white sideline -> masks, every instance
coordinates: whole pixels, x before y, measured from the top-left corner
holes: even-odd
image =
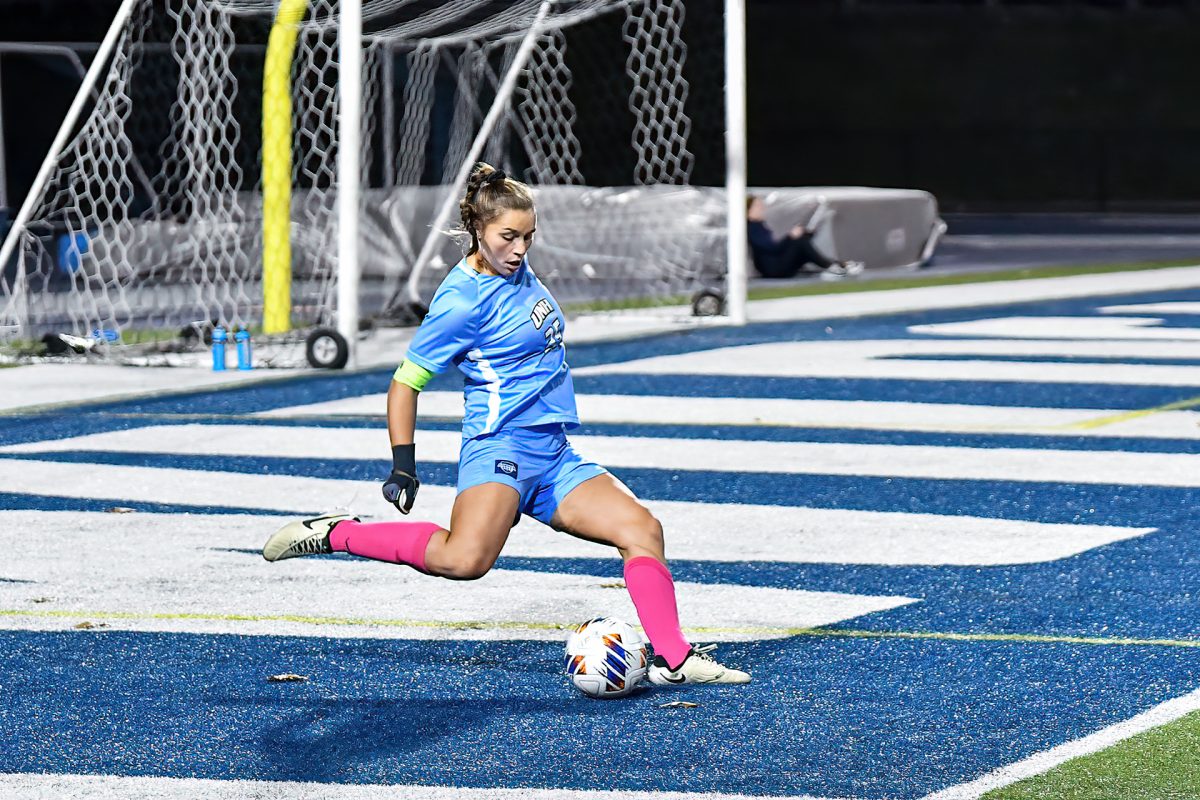
[[[1108,306],[1098,309],[1101,313],[1112,314],[1172,314],[1195,315],[1200,314],[1200,303],[1194,302],[1163,302],[1161,303],[1150,303],[1130,305],[1120,305]]]
[[[761,798],[737,794],[543,789],[462,788],[403,785],[340,784],[307,782],[256,781],[77,775],[10,774],[0,773],[0,795],[18,800],[60,800],[64,798],[95,798],[111,797],[123,800],[164,800],[174,798],[205,798],[209,800],[284,800],[435,800],[762,800]],[[786,800],[824,800],[810,795],[790,796]]]
[[[923,800],[973,800],[988,792],[1046,772],[1069,760],[1097,752],[1139,734],[1174,721],[1188,714],[1200,709],[1200,689],[1163,703],[1124,721],[1119,722],[1088,735],[1036,754],[987,774],[975,780],[947,788],[926,796]]]
[[[44,363],[0,370],[0,414],[27,412],[44,407],[93,401],[116,401],[190,389],[196,390],[243,384],[257,379],[287,377],[289,372],[264,370],[244,372],[233,370],[222,372],[162,367],[130,367],[80,362],[76,363]]]
[[[910,326],[909,330],[914,333],[953,336],[969,336],[1040,339],[1051,337],[1085,340],[1125,340],[1141,342],[1193,342],[1200,338],[1200,331],[1194,328],[1162,326],[1164,319],[1153,317],[1029,317],[1011,316],[950,323],[940,323]]]

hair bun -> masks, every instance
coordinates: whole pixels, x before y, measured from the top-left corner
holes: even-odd
[[[509,178],[506,172],[480,160],[475,164],[467,180],[465,194],[459,202],[462,233],[470,237],[470,248],[465,255],[470,255],[478,250],[478,229],[506,210],[533,210],[534,206],[532,195],[528,186],[518,180]],[[489,186],[486,192],[480,191]]]

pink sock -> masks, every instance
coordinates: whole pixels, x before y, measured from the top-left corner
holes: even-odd
[[[625,563],[624,570],[626,586],[635,606],[640,620],[653,646],[656,655],[661,655],[671,668],[677,668],[686,657],[690,649],[690,645],[681,632],[672,576],[666,566],[654,558],[644,556],[631,559]]]
[[[442,529],[438,525],[428,522],[395,522],[363,523],[352,520],[346,520],[336,524],[330,532],[330,545],[335,552],[348,552],[355,555],[392,563],[407,564],[425,573],[425,552],[432,534]]]

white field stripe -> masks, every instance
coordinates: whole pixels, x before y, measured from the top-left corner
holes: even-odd
[[[1038,482],[1200,487],[1200,455],[1184,453],[1096,452],[1063,450],[687,439],[637,437],[575,436],[571,440],[578,453],[604,466],[726,473],[743,472]],[[381,459],[386,446],[386,433],[369,429],[273,427],[253,425],[182,425],[154,426],[6,447],[6,452],[27,453],[79,450],[208,455],[266,456],[325,459]],[[428,461],[457,462],[461,437],[452,431],[425,431],[419,437],[419,456]]]
[[[1080,341],[1060,339],[914,339],[772,342],[654,358],[676,359],[683,355],[735,354],[739,356],[748,355],[755,358],[754,365],[778,367],[771,375],[790,375],[786,370],[794,368],[793,362],[861,360],[909,356],[935,357],[968,355],[1014,357],[1026,356],[1087,358],[1176,359],[1200,359],[1195,343],[1174,341],[1131,341],[1091,338]],[[633,363],[644,364],[653,359],[575,369],[576,374],[605,371],[609,368]],[[1089,322],[1105,323],[1105,318],[1088,318]],[[711,374],[724,374],[724,370],[713,367]],[[923,329],[940,326],[919,326]]]
[[[916,333],[961,336],[986,336],[1010,338],[1031,338],[1036,339],[1053,338],[1106,340],[1119,339],[1154,341],[1200,341],[1200,328],[1159,327],[1164,320],[1150,317],[1005,317],[960,322],[910,326],[909,331]]]
[[[943,308],[983,307],[1030,301],[1111,295],[1181,289],[1193,289],[1200,284],[1200,267],[1182,267],[1166,269],[986,283],[838,294],[834,300],[829,295],[756,301],[747,304],[750,321],[780,321],[837,318]]]
[[[294,559],[270,565],[257,554],[233,550],[256,550],[286,518],[74,512],[0,511],[0,542],[11,555],[4,568],[0,589],[0,627],[23,627],[29,618],[56,612],[100,612],[146,616],[199,615],[221,618],[227,632],[247,632],[238,617],[302,617],[291,622],[311,635],[404,636],[406,626],[333,626],[304,620],[347,618],[407,621],[444,628],[456,623],[566,627],[601,614],[637,621],[636,612],[620,578],[496,569],[468,585],[423,575],[405,567],[356,559]],[[715,639],[827,625],[918,601],[906,598],[679,581],[675,584],[685,630],[716,630]],[[31,529],[39,531],[38,547],[21,546]],[[124,627],[138,626],[138,619],[106,620]],[[619,556],[610,550],[611,562],[619,568]],[[28,617],[10,613],[15,610],[32,611]],[[66,616],[63,628],[76,620]]]
[[[1161,303],[1153,303],[1129,305],[1116,305],[1103,307],[1098,309],[1101,313],[1112,314],[1158,314],[1169,315],[1173,314],[1192,315],[1200,315],[1200,303],[1194,302],[1163,302]]]
[[[992,790],[1044,773],[1069,760],[1100,751],[1136,735],[1171,722],[1200,709],[1200,689],[1163,703],[1129,719],[1115,724],[1089,735],[1039,753],[990,773],[976,780],[930,794],[923,800],[973,800]]]
[[[1074,436],[1200,439],[1200,413],[1189,411],[1169,411],[1115,421],[1102,427],[1070,429],[1081,423],[1127,415],[1129,410],[1028,408],[1024,407],[899,402],[718,398],[708,398],[585,394],[576,396],[580,416],[585,422],[675,425],[822,427],[848,429],[921,431],[955,433],[1069,434]],[[295,419],[308,417],[375,416],[384,424],[385,395],[370,395],[266,411],[254,416]],[[460,392],[423,392],[419,402],[419,416],[424,419],[460,419],[464,410]]]
[[[803,378],[857,378],[944,381],[991,381],[1181,386],[1200,387],[1200,367],[1107,363],[1060,363],[972,360],[882,360],[880,356],[938,352],[938,348],[885,346],[875,342],[842,344],[782,342],[731,347],[676,355],[652,357],[621,363],[582,368],[574,371],[579,376],[622,374],[756,376]]]
[[[973,247],[993,247],[1002,244],[1024,249],[1039,249],[1050,246],[1057,247],[1081,247],[1103,249],[1123,246],[1128,247],[1138,244],[1139,238],[1146,234],[1134,233],[1088,234],[1085,238],[1077,234],[1062,234],[1030,233],[1028,234],[954,234],[955,241],[969,242]],[[1155,236],[1155,242],[1161,244],[1184,245],[1200,245],[1200,236],[1190,234],[1174,235],[1164,234]]]
[[[198,797],[207,800],[407,800],[762,800],[757,796],[709,793],[574,790],[535,788],[467,788],[406,785],[335,784],[331,783],[193,779],[79,775],[0,774],[0,794],[11,800],[62,800],[66,798],[120,798],[124,800],[193,800]],[[786,800],[822,800],[809,795],[794,796]]]
[[[1028,521],[889,512],[653,500],[647,504],[664,525],[669,558],[727,561],[760,560],[799,563],[846,563],[902,565],[994,565],[1042,562],[1068,557],[1110,543],[1146,534],[1150,528],[1042,523]],[[379,483],[130,467],[67,464],[0,459],[0,483],[6,491],[74,498],[111,499],[115,502],[141,502],[259,508],[289,515],[345,508],[366,519],[397,519],[397,514],[379,498]],[[608,557],[611,549],[559,533],[525,516],[505,546],[505,556]],[[427,485],[420,490],[415,518],[448,522],[455,494],[452,488]]]

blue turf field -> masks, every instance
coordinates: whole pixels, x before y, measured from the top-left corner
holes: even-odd
[[[860,798],[919,798],[1100,729],[1200,687],[1200,646],[1194,579],[1200,564],[1200,472],[1117,483],[1029,480],[1020,475],[978,479],[724,471],[718,443],[780,442],[976,449],[982,461],[998,449],[1090,454],[1098,463],[1124,453],[1200,456],[1200,435],[1144,436],[1135,431],[1095,438],[1062,430],[1033,433],[874,429],[847,405],[844,427],[689,425],[687,397],[767,398],[1130,411],[1188,402],[1200,396],[1200,358],[998,356],[913,356],[910,361],[1026,363],[1050,377],[1059,363],[1195,369],[1196,382],[1150,383],[696,375],[640,373],[587,374],[575,380],[579,393],[681,398],[678,424],[592,423],[582,435],[714,440],[712,460],[687,470],[645,464],[613,470],[646,502],[737,503],[778,509],[838,509],[1154,529],[1150,532],[1039,563],[947,566],[802,562],[756,558],[683,558],[671,562],[677,580],[703,584],[916,598],[916,602],[787,638],[724,642],[719,655],[756,675],[750,687],[646,691],[626,701],[599,703],[576,696],[561,675],[558,642],[342,638],[137,631],[4,630],[0,650],[0,771],[475,787],[648,790]],[[377,370],[5,418],[0,447],[189,421],[219,429],[232,423],[266,426],[283,438],[296,428],[380,428],[380,458],[300,457],[91,449],[0,453],[0,468],[55,464],[87,471],[132,467],[181,470],[202,484],[213,473],[376,481],[387,472],[381,418],[247,419],[248,414],[383,392],[391,370]],[[572,365],[590,367],[760,343],[964,338],[914,334],[909,327],[1015,316],[1101,318],[1104,305],[1200,301],[1200,290],[819,322],[762,324],[571,348]],[[164,541],[189,535],[185,515],[276,514],[276,506],[233,503],[137,499],[114,483],[111,492],[78,496],[61,486],[0,492],[0,511],[97,512],[113,506],[180,514],[180,530],[161,530]],[[617,559],[505,555],[497,568],[527,575],[621,576]],[[18,554],[0,568],[1,611],[19,612],[33,595],[54,595],[55,586],[29,586]],[[454,486],[456,464],[430,459],[420,465],[427,486]],[[1200,316],[1153,314],[1182,338],[1200,336]],[[267,684],[271,671],[310,675],[306,684]],[[677,697],[701,703],[697,710],[663,710],[658,706]],[[1081,643],[1066,638],[1167,640],[1155,643]],[[263,563],[261,582],[285,581],[285,574]],[[939,638],[938,634],[997,634],[998,640]],[[428,421],[423,431],[454,430],[453,423]],[[262,563],[252,548],[234,549],[241,558]],[[932,634],[922,639],[891,638],[893,632]],[[360,565],[385,582],[386,567]],[[57,516],[35,535],[53,537]],[[1025,635],[1060,637],[1064,641],[1029,641]],[[455,388],[445,376],[430,390]]]

